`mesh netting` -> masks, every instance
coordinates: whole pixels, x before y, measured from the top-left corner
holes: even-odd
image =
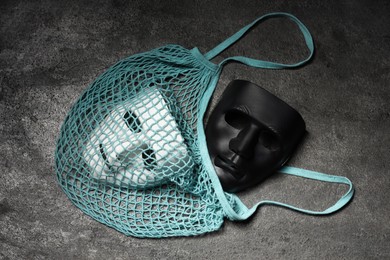
[[[132,56],[117,63],[96,79],[75,104],[69,113],[62,127],[56,151],[56,162],[57,176],[63,189],[72,202],[90,216],[128,235],[143,237],[159,237],[183,235],[194,235],[218,229],[222,224],[224,214],[211,185],[209,177],[202,165],[196,138],[196,129],[199,102],[211,79],[216,76],[216,69],[205,65],[199,57],[195,57],[192,52],[176,45],[169,45],[148,52]]]
[[[260,205],[277,205],[305,213],[316,215],[333,213],[347,204],[352,198],[354,191],[352,183],[345,177],[324,174],[292,167],[285,167],[279,170],[284,173],[317,180],[347,184],[350,188],[334,205],[323,211],[312,211],[276,201],[265,200],[248,209],[237,196],[223,192],[208,153],[202,121],[209,100],[218,80],[222,68],[228,61],[234,61],[258,68],[278,69],[299,67],[310,60],[314,52],[314,43],[308,30],[295,16],[285,13],[270,13],[257,19],[218,45],[203,56],[196,47],[190,51],[176,45],[169,45],[147,52],[131,56],[117,63],[96,79],[86,90],[68,114],[61,129],[55,156],[57,177],[63,190],[75,205],[95,219],[128,235],[143,237],[189,236],[217,230],[222,225],[224,217],[234,220],[244,220],[251,216]],[[210,60],[241,38],[249,29],[259,22],[274,17],[287,17],[298,25],[303,35],[310,54],[306,59],[294,64],[284,64],[258,60],[240,56],[229,57],[216,66]]]

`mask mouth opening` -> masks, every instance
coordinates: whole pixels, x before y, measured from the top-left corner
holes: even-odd
[[[142,152],[142,156],[143,162],[145,169],[151,171],[155,170],[157,166],[157,162],[155,153],[153,149],[148,148]]]
[[[107,156],[104,150],[102,143],[100,143],[99,146],[99,150],[100,154],[104,161],[107,166],[110,167],[109,160],[108,162]]]
[[[226,157],[221,155],[217,155],[214,160],[215,165],[227,171],[233,175],[236,179],[239,179],[243,177],[243,175],[239,168],[239,166],[231,160]]]

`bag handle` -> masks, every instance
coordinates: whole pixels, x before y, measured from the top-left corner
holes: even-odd
[[[242,56],[236,56],[228,58],[221,62],[221,64],[225,63],[229,61],[235,61],[240,62],[253,67],[262,68],[274,69],[291,68],[297,67],[302,65],[311,59],[314,53],[314,43],[311,35],[309,31],[303,23],[299,19],[292,15],[287,13],[277,12],[279,13],[270,13],[262,16],[257,19],[243,28],[208,52],[204,55],[206,59],[211,60],[237,41],[242,37],[253,27],[258,23],[266,20],[272,18],[284,17],[291,20],[297,24],[304,37],[307,46],[310,52],[309,56],[305,59],[297,63],[293,64],[286,64],[267,61],[259,60]]]
[[[209,175],[217,196],[226,215],[226,217],[232,220],[244,220],[250,217],[257,209],[259,207],[263,205],[275,205],[291,209],[300,212],[312,215],[324,215],[333,213],[344,207],[353,197],[354,193],[353,183],[347,178],[342,176],[330,175],[318,172],[292,167],[283,167],[278,171],[282,173],[319,181],[334,183],[345,184],[349,186],[348,190],[341,198],[328,208],[322,211],[317,211],[301,208],[288,204],[276,201],[269,200],[259,201],[256,205],[249,209],[240,199],[236,194],[229,194],[224,192],[213,165],[209,156],[203,124],[204,111],[206,110],[207,104],[207,99],[202,99],[200,107],[200,118],[197,124],[199,147],[201,156],[204,163],[205,170],[210,173]],[[218,77],[215,77],[212,84],[216,84]],[[234,200],[228,199],[228,197],[232,198]]]
[[[310,179],[333,183],[345,184],[349,186],[348,191],[336,202],[328,208],[322,211],[315,211],[301,208],[288,204],[270,200],[259,201],[256,205],[249,209],[245,206],[239,198],[235,194],[235,202],[237,203],[237,207],[235,208],[234,212],[231,211],[228,217],[233,220],[242,220],[246,219],[252,215],[257,209],[259,207],[263,205],[274,205],[283,207],[291,209],[300,212],[312,215],[324,215],[333,213],[337,211],[343,207],[352,199],[354,192],[353,184],[348,178],[340,176],[326,174],[294,167],[287,167],[287,166],[280,169],[279,172],[286,174],[297,176]]]
[[[292,68],[301,66],[312,58],[314,51],[314,45],[312,37],[310,33],[303,23],[294,16],[287,13],[271,13],[263,16],[246,26],[204,55],[209,60],[213,58],[240,39],[247,31],[259,22],[263,21],[270,18],[281,17],[286,17],[295,22],[299,27],[305,39],[306,44],[310,52],[309,56],[305,59],[295,64],[285,64],[259,60],[254,59],[241,56],[230,57],[222,61],[216,74],[211,81],[200,102],[198,114],[199,118],[197,124],[198,141],[200,152],[206,171],[210,173],[210,178],[218,198],[227,217],[232,220],[244,220],[251,216],[261,205],[274,205],[287,208],[304,213],[314,215],[323,215],[333,213],[345,206],[352,198],[354,194],[354,190],[353,185],[349,179],[345,177],[321,173],[293,167],[283,167],[278,171],[282,173],[320,181],[343,184],[349,185],[349,189],[339,200],[330,207],[322,211],[315,211],[301,208],[288,204],[276,201],[268,200],[261,201],[251,208],[247,208],[237,195],[224,192],[208,153],[205,134],[203,124],[204,115],[213,92],[217,84],[223,65],[229,61],[237,61],[253,67],[273,69]]]

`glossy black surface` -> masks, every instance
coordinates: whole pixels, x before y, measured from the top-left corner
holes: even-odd
[[[216,107],[211,114],[206,129],[206,136],[209,153],[224,190],[230,192],[237,192],[257,184],[282,166],[289,158],[305,133],[305,122],[297,111],[280,99],[259,86],[244,80],[234,80],[229,84]]]

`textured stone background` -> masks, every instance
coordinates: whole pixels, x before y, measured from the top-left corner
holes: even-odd
[[[390,58],[390,2],[361,0],[321,1],[176,1],[22,1],[0,0],[0,259],[260,259],[390,259],[390,168],[388,164],[390,153]],[[227,222],[220,231],[198,237],[155,240],[127,237],[93,220],[72,205],[57,185],[54,172],[53,159],[56,138],[65,115],[85,87],[98,75],[119,59],[169,43],[176,43],[188,48],[196,46],[205,52],[260,15],[275,11],[291,12],[301,19],[311,31],[316,43],[316,55],[309,65],[297,70],[273,71],[250,68],[236,64],[228,65],[222,75],[214,97],[215,102],[225,86],[233,79],[240,78],[253,81],[279,96],[300,111],[306,121],[309,134],[289,165],[346,176],[352,180],[356,188],[355,198],[344,210],[327,217],[308,216],[277,207],[267,206],[262,208],[248,221],[237,223]],[[258,26],[244,39],[214,61],[233,55],[243,55],[269,60],[295,62],[307,55],[302,38],[292,23],[282,19],[268,21]],[[275,199],[314,209],[324,209],[346,190],[346,186],[325,184],[281,175],[276,175],[258,187],[241,195],[250,206],[260,199]]]

